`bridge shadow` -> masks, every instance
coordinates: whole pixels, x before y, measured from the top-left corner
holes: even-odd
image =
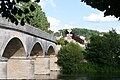
[[[34,57],[32,56],[36,57],[39,56],[43,56],[43,51],[41,45],[37,42],[33,47],[33,48],[30,55],[30,56]]]
[[[25,57],[26,54],[22,43],[18,38],[14,38],[10,40],[6,47],[4,51],[3,56],[4,57],[8,58],[8,59],[12,57]]]

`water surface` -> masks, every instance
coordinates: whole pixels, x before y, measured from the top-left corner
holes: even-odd
[[[36,75],[36,79],[39,80],[45,80],[43,79],[48,80],[120,80],[120,73],[112,74],[104,74],[106,73],[98,74],[89,74],[91,73],[87,74],[88,73],[84,74],[61,74],[58,72],[52,72],[48,75]]]

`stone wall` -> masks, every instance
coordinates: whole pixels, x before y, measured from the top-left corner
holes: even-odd
[[[35,78],[34,73],[34,60],[30,59],[22,58],[11,58],[13,59],[9,59],[7,63],[7,79],[34,79]]]
[[[5,59],[1,59],[0,62],[0,79],[7,79],[7,60]]]
[[[50,58],[48,57],[42,57],[44,56],[40,57],[40,56],[36,58],[35,61],[35,74],[50,74]]]
[[[58,63],[56,63],[58,59],[57,59],[56,55],[50,55],[50,70],[53,71],[59,71],[60,69],[60,67],[56,64]]]
[[[58,66],[55,62],[56,62],[57,58],[56,56],[49,56],[51,57],[47,56],[45,57],[43,56],[38,56],[40,57],[33,58],[17,57],[13,57],[7,60],[1,60],[0,63],[0,79],[56,79],[58,74],[55,73],[58,72],[59,72],[60,68]]]

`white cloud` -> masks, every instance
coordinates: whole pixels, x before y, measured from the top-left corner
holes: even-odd
[[[55,0],[40,0],[40,3],[38,4],[40,4],[42,8],[44,8],[49,5],[53,7],[56,7],[56,5],[54,1]]]
[[[63,29],[71,29],[76,27],[74,26],[69,24],[65,24]]]
[[[60,24],[60,20],[56,19],[57,18],[50,17],[48,16],[47,18],[49,23],[50,21],[51,25],[52,26],[59,26]]]
[[[49,16],[47,17],[49,24],[50,22],[50,29],[56,32],[57,31],[61,29],[67,29],[73,28],[77,27],[69,24],[61,24],[61,21],[55,18]]]
[[[59,20],[55,18],[47,16],[49,17],[47,17],[49,24],[50,22],[50,29],[54,31],[60,30],[59,29],[59,28],[61,24],[60,25],[60,20]]]
[[[108,32],[112,30],[112,29],[116,29],[115,30],[119,35],[120,33],[120,26],[118,27],[111,27],[110,29],[104,30],[100,30],[100,29],[97,31],[104,32]]]
[[[116,18],[112,16],[108,16],[104,17],[104,13],[102,12],[98,14],[92,13],[88,16],[84,16],[83,18],[85,21],[96,22],[113,22],[118,21],[118,18]]]

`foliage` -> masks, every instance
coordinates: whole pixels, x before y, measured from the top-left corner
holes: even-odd
[[[117,32],[113,29],[107,33],[105,33],[102,35],[95,35],[91,36],[90,41],[86,46],[86,49],[84,50],[81,49],[83,48],[78,49],[79,44],[78,46],[73,45],[73,42],[71,46],[70,44],[72,43],[68,43],[68,44],[63,46],[60,50],[58,54],[58,60],[57,62],[62,68],[63,73],[80,73],[84,74],[89,73],[120,73],[120,66],[119,68],[120,60],[120,35],[116,33]],[[85,63],[82,61],[80,60],[83,60],[83,56],[87,61],[87,63]]]
[[[120,7],[119,3],[120,5],[120,0],[80,0],[93,8],[96,8],[101,11],[104,11],[104,16],[114,15],[116,18],[120,18],[120,9],[119,11]]]
[[[58,39],[60,40],[56,40],[57,44],[61,45],[65,45],[69,42],[63,38]]]
[[[120,51],[120,36],[114,31],[116,30],[111,30],[113,31],[109,31],[109,33],[107,33],[102,36],[96,35],[97,36],[93,36],[90,38],[90,42],[91,43],[87,44],[86,48],[86,52],[84,53],[85,57],[89,62],[94,63],[100,66],[100,67],[104,65],[111,66],[115,66],[120,63],[120,57],[119,59]]]
[[[47,18],[45,14],[42,10],[41,5],[40,7],[37,3],[29,1],[28,3],[24,3],[22,2],[16,5],[18,7],[22,10],[25,10],[27,8],[29,11],[29,13],[27,14],[22,14],[22,16],[16,15],[15,17],[20,20],[24,18],[25,16],[26,20],[24,20],[24,21],[33,26],[37,28],[39,28],[44,31],[51,33],[53,32],[49,30],[48,30],[50,26],[50,25],[47,20]],[[30,11],[29,9],[29,8],[32,4],[35,8],[35,10],[34,11]],[[34,16],[31,18],[27,18],[30,16]]]
[[[72,31],[75,35],[83,36],[86,37],[86,40],[89,40],[92,35],[96,35],[103,34],[95,30],[91,30],[78,28],[73,28]],[[54,33],[56,34],[59,35],[57,34],[61,35],[61,32],[64,38],[66,36],[64,28],[63,30],[59,30],[59,32]]]
[[[119,68],[120,65],[111,66],[103,65],[105,66],[100,66],[96,67],[96,71],[99,73],[120,73],[120,66]]]
[[[75,32],[75,35],[78,35],[86,37],[86,40],[89,40],[91,36],[96,35],[102,34],[101,33],[95,30],[82,29],[77,28],[73,28],[72,30],[74,34]]]
[[[84,74],[88,73],[86,74],[92,73],[96,73],[97,72],[96,67],[97,69],[97,65],[89,63],[83,63],[79,64],[76,64],[76,71],[75,69],[76,73],[80,73]]]
[[[76,43],[71,42],[66,45],[62,46],[62,47],[59,52],[57,56],[58,57],[58,61],[57,62],[59,66],[60,64],[61,68],[62,66],[63,72],[71,73],[69,72],[74,72],[75,70],[74,71],[75,67],[75,64],[80,64],[81,60],[83,60],[83,54],[82,53],[83,49]]]
[[[18,15],[21,16],[23,14],[27,14],[31,11],[34,11],[35,9],[35,8],[32,4],[27,8],[26,8],[23,10],[18,7],[16,7],[16,4],[19,4],[21,2],[27,3],[31,0],[1,0],[0,7],[0,13],[2,16],[3,17],[4,17],[9,20],[13,23],[15,23],[17,26],[18,24],[19,23],[17,18],[14,17],[14,15]],[[33,16],[30,16],[22,18],[20,22],[22,26],[23,25],[25,24],[24,20],[26,19],[28,21],[27,19],[31,18]],[[40,0],[34,0],[34,2],[40,2]]]

